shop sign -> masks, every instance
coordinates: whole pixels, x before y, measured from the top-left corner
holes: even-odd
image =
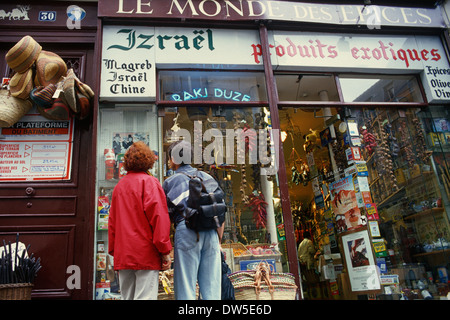
[[[2,128],[2,140],[0,140],[0,181],[6,181],[69,180],[71,171],[72,161],[72,149],[74,126],[73,119],[66,121],[56,121],[48,120],[32,110],[19,121],[9,128]]]
[[[259,40],[258,33],[252,30],[228,30],[193,28],[165,28],[143,27],[113,26],[105,26],[103,30],[103,40],[101,74],[100,99],[104,101],[124,101],[128,100],[149,101],[155,100],[156,94],[156,79],[155,68],[156,64],[161,68],[187,67],[208,68],[226,65],[228,69],[233,68],[248,68],[261,69],[262,65],[255,64],[251,56],[242,54],[243,50]],[[243,93],[218,87],[213,89],[199,88],[172,94],[172,99],[176,101],[184,101],[210,98],[234,101],[250,101],[251,97]]]
[[[133,19],[146,18],[175,18],[203,20],[240,21],[266,20],[316,23],[342,25],[351,25],[366,26],[370,29],[386,26],[421,27],[445,27],[440,8],[418,8],[366,5],[349,5],[308,3],[285,1],[255,0],[129,0],[98,0],[98,16],[103,17],[121,17]]]
[[[179,93],[175,93],[170,95],[171,100],[176,101],[181,101],[204,100],[219,100],[240,102],[241,101],[251,101],[251,96],[237,91],[221,88],[213,88],[209,90],[206,88],[197,88],[190,91],[183,91]]]
[[[136,27],[127,27],[105,26],[103,30],[103,45],[102,54],[101,77],[100,96],[101,100],[121,101],[131,99],[135,100],[147,101],[154,100],[156,93],[155,59],[154,56],[154,28]]]
[[[388,73],[415,73],[420,74],[429,103],[450,102],[450,67],[446,54],[439,37],[411,36],[388,36],[343,34],[339,35],[320,33],[307,33],[284,31],[272,31],[269,39],[272,65],[279,70],[291,70],[296,67],[301,67],[301,71],[314,71],[321,70],[347,72]],[[251,54],[257,64],[262,63],[262,49],[260,43],[254,43],[251,48]]]

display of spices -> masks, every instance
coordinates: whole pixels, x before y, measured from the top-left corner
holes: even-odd
[[[425,137],[423,129],[419,119],[417,118],[413,118],[412,121],[415,131],[415,138],[417,143],[415,144],[416,148],[417,155],[421,160],[424,164],[428,161],[431,156],[432,152],[428,150],[427,149]]]
[[[262,192],[254,192],[248,196],[249,201],[247,205],[245,206],[250,208],[253,214],[253,218],[255,222],[256,226],[257,229],[266,227],[267,219],[267,203]]]

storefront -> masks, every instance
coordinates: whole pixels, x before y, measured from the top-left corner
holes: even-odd
[[[172,1],[133,5],[119,1],[107,8],[99,1],[99,16],[102,20],[102,55],[97,158],[99,209],[97,240],[101,247],[106,246],[108,199],[121,174],[120,159],[127,141],[145,140],[159,155],[158,165],[152,172],[162,181],[173,173],[167,166],[166,148],[177,139],[187,139],[195,147],[192,163],[216,177],[227,195],[228,214],[222,246],[232,271],[248,270],[259,260],[269,260],[276,272],[294,274],[301,299],[386,299],[442,297],[448,293],[449,230],[448,133],[448,57],[439,35],[445,26],[439,8],[413,8],[330,5],[310,5],[305,3],[253,1]],[[116,297],[117,287],[112,269],[113,261],[104,252],[100,252],[97,269],[97,299]],[[298,264],[297,250],[306,231],[310,232],[315,250],[311,269]],[[293,31],[309,23],[317,27],[314,32]],[[421,27],[427,35],[412,35],[416,27]],[[170,298],[161,287],[160,299]]]
[[[57,75],[67,76],[65,71],[72,70],[78,79],[95,90],[96,83],[95,60],[95,42],[97,34],[97,3],[40,2],[39,4],[13,1],[2,1],[0,8],[0,66],[2,74],[1,103],[0,174],[0,242],[3,249],[3,241],[15,243],[17,233],[21,242],[30,246],[29,253],[41,259],[42,268],[36,277],[31,295],[33,299],[90,299],[92,295],[92,266],[94,262],[93,227],[95,216],[92,206],[95,200],[93,193],[94,183],[95,128],[93,124],[93,100],[89,116],[82,119],[74,116],[59,120],[51,119],[42,115],[36,106],[32,107],[28,96],[32,88],[50,85]],[[7,61],[6,56],[26,35],[34,39],[28,43],[40,49],[37,63],[22,54]],[[15,109],[6,109],[14,105],[17,109],[22,103],[27,105],[27,114],[10,122],[5,117]],[[14,97],[14,104],[4,104],[4,99],[10,90],[4,86],[8,83],[16,89],[14,93],[23,92],[19,98]],[[13,62],[15,58],[33,63],[25,70],[19,70]],[[67,284],[67,279],[71,276],[75,279]],[[40,70],[36,72],[36,64],[40,65]],[[44,77],[37,76],[43,74],[43,70],[47,70]],[[19,77],[18,86],[13,80]],[[46,81],[37,83],[38,78]],[[61,74],[53,71],[64,70]],[[3,277],[2,284],[6,282]]]
[[[39,238],[43,232],[49,237],[41,252],[69,252],[58,266],[58,279],[38,279],[46,284],[57,282],[67,299],[121,299],[113,258],[107,254],[108,236],[108,214],[113,188],[126,173],[122,167],[123,155],[132,142],[144,140],[159,157],[151,173],[162,182],[173,173],[167,164],[167,148],[174,141],[185,138],[194,146],[193,165],[213,175],[225,192],[228,210],[222,247],[231,271],[251,270],[259,261],[267,261],[275,273],[291,274],[295,281],[298,299],[440,299],[447,296],[450,247],[450,167],[449,163],[450,127],[450,70],[444,20],[440,7],[411,7],[356,5],[320,5],[289,1],[211,0],[135,1],[99,0],[97,13],[98,21],[72,35],[76,43],[84,41],[87,30],[95,30],[97,55],[92,57],[95,38],[91,37],[83,81],[95,88],[96,95],[92,117],[87,121],[75,120],[71,176],[67,181],[23,182],[1,181],[2,197],[26,206],[58,195],[57,203],[67,203],[57,208],[42,203],[38,212],[24,215],[22,208],[2,212],[1,234],[12,237],[20,230]],[[77,288],[67,289],[67,266],[79,264],[82,269],[81,291]],[[299,262],[298,249],[308,232],[314,249],[308,263]],[[171,271],[162,274],[159,299],[171,299]],[[1,43],[5,53],[18,40],[19,36]],[[26,227],[16,227],[19,218]],[[70,256],[76,252],[82,262]]]

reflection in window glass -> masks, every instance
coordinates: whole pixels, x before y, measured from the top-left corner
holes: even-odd
[[[160,94],[161,100],[172,101],[220,101],[237,102],[260,101],[267,101],[266,87],[263,73],[225,72],[197,71],[162,71],[159,73],[160,81]]]
[[[299,258],[304,299],[354,299],[343,292],[322,291],[319,296],[317,289],[323,282],[324,271],[323,264],[332,262],[337,279],[347,278],[356,289],[353,294],[363,289],[359,272],[369,264],[378,266],[382,279],[395,278],[396,283],[383,285],[376,299],[422,299],[432,297],[438,300],[447,295],[449,288],[448,283],[450,248],[450,170],[450,121],[448,109],[434,106],[426,110],[415,108],[366,108],[352,107],[352,115],[348,119],[340,110],[333,108],[318,108],[315,113],[299,108],[286,108],[280,111],[280,125],[293,223],[300,248],[308,233],[315,249],[304,253],[299,249]],[[339,239],[349,234],[362,236],[354,241],[342,242],[352,246],[352,251],[343,245],[339,246]],[[370,242],[363,240],[362,231],[370,233]],[[341,274],[343,262],[347,263],[345,274]],[[339,113],[341,118],[328,118]],[[324,280],[331,286],[334,280]]]
[[[167,161],[167,148],[175,141],[182,139],[190,141],[194,148],[193,158],[190,162],[192,166],[211,174],[217,180],[224,191],[226,204],[228,208],[222,245],[229,266],[232,271],[250,270],[255,260],[270,259],[276,272],[288,272],[286,241],[278,180],[275,170],[268,174],[264,174],[270,165],[275,168],[274,154],[272,160],[263,159],[263,154],[270,155],[270,122],[268,108],[260,107],[245,108],[197,107],[197,106],[166,108],[163,121],[165,162],[164,169],[164,178],[174,174]],[[269,142],[261,145],[261,140]],[[257,156],[252,160],[251,155]]]
[[[378,76],[351,76],[343,75],[338,78],[342,89],[343,98],[345,102],[423,102],[423,100],[417,80],[415,76]]]
[[[278,91],[279,101],[339,101],[339,98],[334,78],[332,75],[294,74],[280,74],[275,76]],[[327,95],[320,94],[326,91]]]

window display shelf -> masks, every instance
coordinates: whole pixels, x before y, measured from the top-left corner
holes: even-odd
[[[408,216],[404,217],[404,220],[410,220],[425,216],[432,214],[436,214],[445,212],[445,209],[441,207],[436,207],[438,208],[431,208]]]

